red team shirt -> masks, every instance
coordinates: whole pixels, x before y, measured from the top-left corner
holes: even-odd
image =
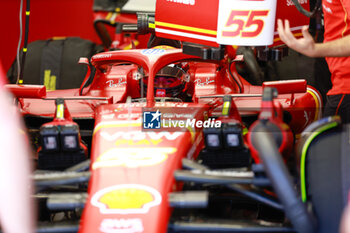
[[[345,36],[350,35],[350,0],[322,0],[322,3],[324,15],[324,21],[325,27],[324,40],[325,42],[334,40]],[[326,94],[330,95],[345,94],[350,94],[350,57],[327,57],[326,60],[328,64],[330,71],[332,75],[331,78],[333,86],[331,90]]]

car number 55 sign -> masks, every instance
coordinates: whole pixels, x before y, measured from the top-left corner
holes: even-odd
[[[231,45],[239,45],[264,46],[273,44],[275,25],[276,12],[279,11],[278,17],[292,21],[293,27],[306,24],[303,24],[309,20],[299,17],[303,15],[295,16],[298,12],[294,6],[288,6],[286,1],[268,0],[157,0],[155,18],[155,31],[157,36],[167,38],[212,46],[218,46],[218,44]]]
[[[218,22],[217,27],[217,44],[238,45],[252,45],[256,46],[261,45],[271,45],[273,42],[275,24],[276,6],[276,0],[220,0],[219,3]]]

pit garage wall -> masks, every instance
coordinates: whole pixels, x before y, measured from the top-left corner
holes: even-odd
[[[100,43],[99,39],[94,30],[93,25],[93,13],[92,9],[93,5],[93,0],[30,0],[30,13],[29,42],[36,40],[44,40],[52,37],[73,36],[78,36],[85,39],[89,39],[95,42]],[[6,71],[8,70],[15,58],[19,36],[19,14],[20,0],[0,0],[0,58]],[[23,14],[23,36],[24,34],[24,26],[25,14]],[[24,0],[24,12],[25,10],[26,0]],[[22,42],[23,45],[24,36]]]

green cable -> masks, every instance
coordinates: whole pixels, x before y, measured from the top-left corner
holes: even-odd
[[[306,154],[311,143],[315,137],[316,137],[325,131],[335,127],[338,125],[338,122],[333,122],[329,124],[321,127],[317,131],[312,133],[311,135],[306,141],[302,149],[302,153],[301,160],[300,169],[301,189],[302,201],[305,202],[306,202],[307,197],[306,190],[305,168],[306,158]]]

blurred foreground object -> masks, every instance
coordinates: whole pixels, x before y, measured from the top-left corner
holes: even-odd
[[[31,197],[30,165],[29,162],[29,152],[28,147],[20,118],[16,108],[11,105],[9,95],[4,87],[5,77],[1,63],[0,64],[0,146],[1,150],[0,157],[0,185],[1,189],[0,196],[0,220],[3,232],[10,233],[18,233],[16,232],[27,233],[34,232],[34,224],[35,214]]]

